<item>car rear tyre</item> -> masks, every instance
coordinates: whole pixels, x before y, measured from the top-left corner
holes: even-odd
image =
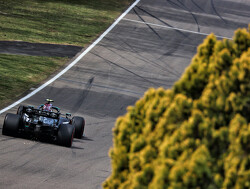
[[[78,117],[76,116],[72,118],[72,124],[75,128],[75,136],[73,137],[80,139],[82,138],[84,132],[85,122],[84,118],[82,117]]]
[[[71,147],[72,145],[73,140],[74,136],[75,129],[74,126],[73,126],[69,124],[62,124],[59,129],[58,134],[57,140],[59,145],[67,147]]]
[[[20,119],[20,115],[8,113],[5,117],[3,126],[2,130],[2,134],[5,135],[14,136],[18,134],[19,127],[21,118]]]

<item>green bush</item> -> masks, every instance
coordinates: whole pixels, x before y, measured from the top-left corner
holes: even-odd
[[[117,120],[114,130],[114,145],[110,152],[112,164],[112,174],[103,184],[103,188],[116,189],[141,189],[146,188],[159,189],[168,188],[173,189],[206,188],[210,189],[217,188],[250,188],[250,61],[250,33],[245,29],[240,29],[235,32],[233,40],[227,40],[217,41],[213,34],[209,35],[198,48],[198,52],[194,57],[191,64],[180,79],[171,90],[157,89],[148,89],[143,98],[136,102],[135,107],[129,107],[127,114]]]

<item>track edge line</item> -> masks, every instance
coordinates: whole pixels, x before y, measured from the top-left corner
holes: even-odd
[[[32,92],[15,102],[1,110],[0,111],[0,115],[10,109],[21,103],[34,95],[40,91],[53,82],[60,77],[65,73],[77,63],[78,63],[81,58],[82,58],[93,48],[112,30],[136,5],[140,2],[140,0],[136,0],[119,18],[115,20],[115,22],[93,43],[82,53],[71,63],[68,66],[55,76],[45,83]]]

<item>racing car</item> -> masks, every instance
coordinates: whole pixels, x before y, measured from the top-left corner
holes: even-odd
[[[66,113],[65,115],[60,112],[60,108],[53,106],[52,105],[53,100],[47,99],[47,103],[40,105],[37,109],[32,106],[25,106],[21,105],[18,109],[16,114],[8,113],[5,117],[2,132],[3,135],[16,136],[20,134],[25,134],[33,136],[38,139],[42,137],[50,138],[58,144],[63,146],[70,147],[72,146],[73,137],[81,139],[83,135],[85,125],[85,121],[83,117],[75,116],[72,119],[70,113]]]

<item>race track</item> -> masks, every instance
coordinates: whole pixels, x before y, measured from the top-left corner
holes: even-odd
[[[86,120],[85,135],[82,139],[75,139],[72,148],[67,148],[48,143],[18,138],[9,137],[0,135],[0,188],[79,188],[90,189],[101,188],[101,184],[111,173],[110,160],[108,156],[109,149],[112,145],[112,129],[117,117],[126,113],[126,107],[135,103],[149,87],[159,87],[170,88],[176,80],[178,80],[185,69],[189,64],[191,59],[196,52],[197,45],[201,43],[208,33],[212,32],[220,38],[232,38],[235,29],[242,27],[247,27],[250,20],[250,0],[141,0],[109,34],[73,67],[61,77],[38,93],[22,103],[37,106],[44,102],[47,97],[55,100],[54,105],[60,107],[63,112],[70,112],[74,115],[84,116]],[[4,112],[0,117],[0,133],[5,114]],[[7,112],[16,112],[16,106]]]

